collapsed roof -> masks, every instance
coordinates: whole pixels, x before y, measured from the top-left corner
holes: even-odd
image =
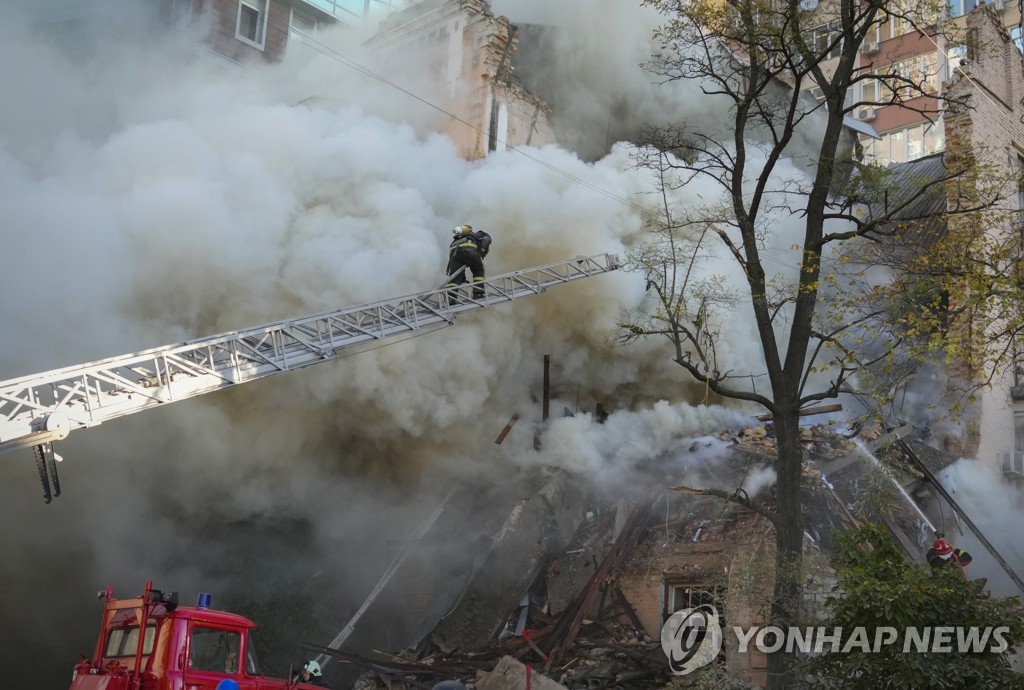
[[[472,687],[500,665],[529,664],[561,685],[576,690],[615,687],[630,690],[663,686],[672,678],[658,633],[676,597],[730,591],[758,564],[772,561],[775,531],[767,516],[773,505],[773,493],[767,483],[776,451],[771,422],[686,442],[677,455],[698,457],[712,444],[724,444],[729,451],[706,470],[707,486],[725,486],[728,491],[679,485],[678,466],[663,457],[636,468],[636,485],[615,498],[595,492],[589,478],[550,468],[538,470],[516,488],[534,487],[528,494],[505,495],[501,519],[465,521],[466,513],[454,507],[423,540],[435,547],[454,537],[467,551],[458,562],[421,556],[396,588],[407,610],[418,600],[426,601],[416,622],[392,628],[392,649],[403,650],[385,658],[330,652],[371,674],[360,682],[429,686],[443,679],[458,678]],[[832,530],[858,526],[871,506],[857,499],[863,483],[878,484],[879,461],[892,473],[920,481],[906,460],[891,450],[894,436],[879,428],[858,429],[822,424],[803,427],[806,550],[827,562]],[[922,562],[926,547],[914,507],[893,503],[884,514],[869,516],[887,522],[913,561]],[[937,451],[921,452],[933,468],[939,470],[954,459]],[[732,616],[757,616],[759,612],[730,598],[728,606]],[[822,570],[823,592],[829,587],[828,573]],[[751,668],[746,679],[756,681],[758,668]],[[693,482],[703,475],[688,473],[685,480]],[[466,494],[449,505],[464,505]]]

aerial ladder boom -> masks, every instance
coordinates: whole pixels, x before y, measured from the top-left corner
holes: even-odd
[[[115,418],[337,358],[346,348],[422,329],[452,325],[456,315],[539,294],[549,287],[616,270],[620,262],[616,255],[604,254],[558,262],[488,278],[483,283],[484,297],[472,298],[459,287],[441,288],[382,301],[305,316],[14,379],[0,382],[0,453],[34,446],[47,501],[50,497],[44,462],[55,471],[50,443],[67,437],[72,431],[92,427]]]

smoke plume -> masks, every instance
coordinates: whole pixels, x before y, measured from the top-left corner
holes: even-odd
[[[289,317],[430,289],[442,278],[450,226],[466,221],[494,235],[490,274],[598,252],[622,253],[644,235],[643,196],[650,184],[622,146],[592,164],[557,146],[531,152],[546,165],[509,151],[472,164],[458,158],[450,141],[430,131],[439,114],[346,63],[362,60],[360,37],[341,31],[320,33],[312,48],[276,66],[226,67],[195,47],[203,26],[169,36],[146,35],[148,15],[130,2],[110,2],[84,21],[95,40],[61,42],[49,15],[10,5],[0,14],[0,58],[15,68],[0,72],[0,199],[7,269],[0,276],[0,377],[7,379]],[[612,411],[668,400],[652,412],[666,430],[647,439],[644,419],[614,413],[603,430],[584,415],[575,420],[576,435],[560,439],[559,423],[543,461],[583,469],[578,458],[590,458],[618,477],[641,455],[665,453],[685,435],[727,422],[729,415],[686,407],[687,385],[656,342],[625,349],[612,345],[618,312],[645,300],[642,276],[620,272],[552,290],[540,297],[462,317],[454,327],[359,352],[335,362],[118,420],[60,442],[62,497],[44,507],[29,452],[4,456],[1,578],[4,667],[29,674],[14,681],[60,686],[79,652],[91,652],[97,608],[90,595],[110,583],[121,596],[135,595],[146,579],[183,592],[244,590],[252,594],[263,576],[317,594],[335,625],[371,586],[395,552],[386,540],[408,535],[451,482],[471,480],[514,490],[515,467],[538,462],[527,457],[543,354],[552,354],[554,394],[584,413],[599,401]],[[505,450],[492,441],[512,412],[525,416]],[[633,442],[596,459],[598,445],[614,448],[608,430]],[[576,177],[596,186],[605,194],[575,184]]]
[[[355,32],[330,29],[278,66],[227,67],[196,48],[203,26],[166,36],[146,34],[148,15],[129,1],[91,4],[89,41],[61,41],[50,16],[28,1],[0,9],[0,61],[15,68],[0,71],[0,215],[4,220],[5,271],[0,272],[0,378],[7,379],[281,319],[431,289],[443,278],[449,227],[466,221],[493,234],[490,275],[599,252],[624,254],[646,236],[645,222],[657,211],[650,174],[635,168],[629,147],[607,138],[609,113],[622,112],[627,128],[648,117],[722,121],[710,102],[665,95],[634,74],[650,50],[651,12],[608,2],[523,3],[495,2],[495,9],[518,21],[554,25],[571,15],[587,24],[570,43],[554,45],[577,56],[542,76],[565,95],[561,117],[581,122],[578,152],[553,146],[466,163],[433,127],[442,114],[353,66],[372,64]],[[739,423],[739,412],[688,404],[703,400],[657,340],[619,348],[613,342],[619,314],[646,304],[644,276],[618,272],[553,289],[542,296],[460,317],[455,326],[356,352],[337,361],[113,421],[60,442],[62,497],[45,507],[30,454],[24,450],[1,458],[0,658],[17,683],[59,687],[80,652],[90,652],[96,626],[93,593],[111,582],[122,596],[136,595],[145,580],[186,592],[282,581],[318,596],[324,612],[308,639],[324,643],[362,598],[395,554],[389,539],[407,536],[453,483],[469,481],[516,496],[518,473],[539,465],[564,466],[616,487],[629,482],[633,464],[660,457],[680,476],[720,458],[722,444],[692,440]],[[722,321],[724,365],[758,372],[761,360],[750,319],[739,313]],[[532,450],[544,354],[551,354],[554,407],[577,415],[551,421],[540,454]],[[781,218],[767,248],[781,273],[789,275],[796,220]],[[680,203],[712,203],[718,191],[696,184],[681,191]],[[731,259],[721,257],[700,270],[737,279]],[[502,447],[492,442],[512,413],[523,417]],[[594,420],[597,402],[613,413],[603,425]],[[747,490],[752,496],[770,478],[758,476]]]

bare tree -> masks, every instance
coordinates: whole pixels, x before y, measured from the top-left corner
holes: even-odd
[[[775,525],[777,549],[771,623],[785,628],[798,622],[802,561],[800,408],[841,394],[857,373],[890,365],[905,340],[929,344],[930,335],[893,327],[899,310],[912,308],[895,282],[881,288],[866,276],[872,258],[860,248],[890,246],[910,227],[933,218],[937,211],[921,201],[936,193],[949,201],[939,215],[946,219],[981,213],[998,202],[1006,187],[990,183],[977,156],[949,156],[940,174],[895,188],[889,171],[859,162],[844,119],[863,105],[898,104],[935,119],[951,104],[933,92],[929,76],[892,62],[882,71],[863,62],[860,48],[879,21],[896,17],[915,25],[936,24],[941,8],[915,6],[913,13],[872,1],[839,0],[826,6],[804,0],[644,0],[667,17],[657,36],[661,48],[647,67],[665,81],[694,80],[709,100],[719,99],[728,105],[729,118],[718,130],[688,128],[685,123],[650,128],[648,143],[637,152],[637,164],[654,171],[660,183],[661,215],[653,223],[652,241],[632,256],[656,298],[652,311],[633,314],[622,324],[624,340],[661,334],[673,343],[675,361],[714,395],[757,403],[772,415],[777,443],[776,482],[774,508],[728,492],[716,493],[767,515]],[[722,323],[735,313],[751,314],[763,356],[763,369],[741,371],[723,356]],[[697,269],[713,252],[728,257],[746,281],[740,293],[720,278]],[[719,194],[698,207],[681,205],[679,192],[710,181]],[[777,652],[768,659],[769,688],[789,687],[785,657]],[[782,220],[800,227],[787,255],[769,249]],[[870,101],[858,84],[867,79],[876,85]],[[820,101],[804,92],[811,84],[821,91]],[[838,270],[825,269],[831,259]]]

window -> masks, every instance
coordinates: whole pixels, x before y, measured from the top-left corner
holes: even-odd
[[[958,17],[967,14],[974,9],[977,4],[976,0],[949,0],[949,17]]]
[[[239,669],[239,660],[238,655],[240,643],[240,634],[233,631],[195,626],[191,632],[189,666],[191,670],[221,673],[236,673]]]
[[[881,99],[881,83],[875,79],[868,78],[861,82],[861,100],[869,104],[878,103]]]
[[[165,0],[160,5],[159,11],[161,20],[167,25],[173,28],[183,26],[190,24],[195,20],[199,13],[198,0]]]
[[[941,22],[945,17],[941,7],[934,3],[930,2],[922,2],[916,9],[915,13],[916,17],[915,20],[921,28],[928,26],[933,26]]]
[[[941,120],[935,123],[927,123],[923,125],[924,129],[924,148],[922,156],[930,155],[944,150],[945,146],[944,133],[944,124]]]
[[[1011,39],[1020,52],[1024,53],[1024,39],[1022,39],[1022,27],[1019,25],[1010,30]]]
[[[110,631],[104,655],[106,658],[119,657],[134,657],[137,651],[139,634],[139,626],[114,628]],[[148,655],[152,653],[153,649],[156,629],[155,625],[147,625],[143,649],[143,655]]]
[[[823,60],[831,59],[839,56],[842,46],[842,41],[837,39],[842,31],[839,22],[832,22],[811,29],[806,32],[805,40],[808,46],[813,53],[821,55]]]
[[[906,143],[906,130],[899,130],[889,133],[887,136],[889,140],[889,159],[894,163],[901,163],[907,161]]]
[[[1018,198],[1017,206],[1018,210],[1024,211],[1024,157],[1017,157],[1016,162],[1016,167],[1015,171],[1017,180]]]
[[[703,604],[709,604],[714,606],[718,612],[719,620],[724,620],[725,614],[724,589],[720,587],[709,587],[693,585],[666,583],[666,598],[667,610],[665,614],[666,620],[672,613],[689,608],[694,608]]]
[[[865,160],[886,165],[892,162],[905,162],[933,154],[944,150],[944,124],[940,121],[934,124],[927,122],[902,129],[883,133],[881,140],[865,137],[860,140],[864,150]]]
[[[290,27],[293,32],[306,35],[312,34],[316,28],[316,21],[314,17],[293,7],[291,15]]]
[[[880,43],[892,37],[891,32],[891,22],[881,12],[879,17],[876,21],[875,28],[875,42]]]
[[[908,160],[913,160],[922,157],[924,148],[923,131],[921,127],[915,127],[907,130],[907,150],[906,154]]]
[[[900,100],[908,100],[919,96],[923,93],[932,94],[937,93],[939,84],[938,75],[938,56],[935,52],[921,55],[893,64],[892,74],[901,76],[902,80],[889,80],[889,86],[897,92]],[[891,93],[888,87],[885,90],[886,94]]]
[[[262,50],[264,46],[266,34],[266,18],[269,0],[239,0],[236,28],[236,38],[244,42]]]
[[[1018,413],[1014,415],[1015,444],[1014,447],[1014,468],[1024,466],[1024,414]]]
[[[958,44],[948,50],[946,56],[947,68],[946,79],[952,78],[956,73],[961,64],[967,59],[967,44]]]
[[[312,37],[316,29],[316,21],[314,17],[296,8],[292,8],[289,27],[288,46],[289,54],[297,51],[305,43],[307,39]]]
[[[888,156],[887,149],[887,145],[884,139],[880,140],[870,137],[865,136],[860,139],[863,151],[863,158],[865,162],[887,162]]]
[[[718,586],[687,584],[680,583],[678,579],[668,576],[665,582],[665,600],[666,608],[663,619],[667,621],[670,616],[677,611],[696,608],[702,605],[709,605],[714,607],[717,612],[719,622],[723,630],[726,630],[725,588]],[[719,661],[724,661],[727,648],[723,645],[718,657]]]
[[[907,16],[898,16],[894,13],[891,17],[891,37],[899,37],[913,30],[911,23]]]

